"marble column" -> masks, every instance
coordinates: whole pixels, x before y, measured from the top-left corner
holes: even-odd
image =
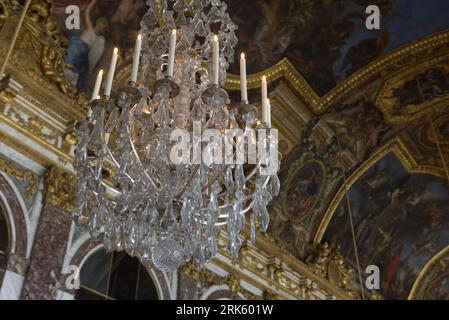
[[[32,252],[30,265],[22,293],[22,299],[40,300],[44,299],[46,300],[55,299],[64,257],[67,246],[69,235],[71,220],[71,215],[63,210],[52,205],[46,202],[40,219]]]
[[[72,218],[70,212],[73,207],[73,175],[56,168],[52,168],[46,175],[45,184],[45,201],[38,225],[30,260],[30,265],[26,275],[21,298],[29,300],[44,300],[56,299],[59,286],[64,258],[68,243]]]
[[[198,275],[194,269],[191,263],[187,263],[181,267],[178,273],[178,277],[177,300],[198,300],[198,281],[197,279]]]
[[[7,270],[4,276],[2,286],[0,290],[0,300],[18,300],[20,296],[22,289],[24,279],[23,275],[18,274],[14,272]]]

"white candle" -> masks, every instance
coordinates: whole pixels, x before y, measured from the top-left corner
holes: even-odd
[[[271,126],[271,104],[270,99],[267,99],[266,117],[266,123],[267,123],[270,128]]]
[[[245,54],[243,53],[241,54],[240,67],[240,71],[241,91],[241,98],[242,102],[248,103],[247,83],[246,65],[246,61]]]
[[[141,35],[139,34],[136,41],[135,45],[133,61],[132,72],[131,77],[131,81],[135,83],[137,82],[138,73],[140,58],[141,51],[142,39]]]
[[[97,76],[96,80],[92,94],[91,101],[96,100],[99,95],[100,90],[103,77],[103,70],[100,70]]]
[[[110,96],[112,88],[112,85],[114,77],[116,66],[118,55],[118,48],[115,48],[113,52],[113,53],[110,66],[109,69],[107,79],[105,90],[105,96]]]
[[[167,74],[169,77],[173,77],[174,73],[175,52],[176,47],[177,33],[176,29],[174,29],[171,34],[170,39],[169,56],[168,63]]]
[[[268,98],[267,81],[266,76],[263,76],[262,79],[261,90],[262,88],[262,121],[263,123],[267,123],[267,111],[268,105],[267,107],[268,102]]]
[[[212,42],[213,63],[213,84],[215,85],[219,85],[219,56],[220,58],[219,51],[219,44],[218,37],[215,35]]]

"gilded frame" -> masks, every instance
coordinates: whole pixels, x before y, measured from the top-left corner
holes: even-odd
[[[415,300],[417,296],[419,290],[424,283],[425,280],[428,272],[438,261],[444,257],[449,254],[449,245],[443,249],[435,255],[428,261],[424,267],[419,273],[414,283],[407,299],[408,300]]]

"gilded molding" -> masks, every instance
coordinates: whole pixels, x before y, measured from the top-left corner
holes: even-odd
[[[215,285],[227,285],[232,294],[236,299],[240,295],[244,296],[248,300],[259,300],[262,298],[242,288],[241,283],[240,284],[241,279],[236,275],[232,274],[226,277],[221,277],[207,269],[203,269],[199,271],[195,270],[192,263],[188,262],[181,267],[179,271],[189,276],[198,281],[200,281],[205,284],[208,283]]]
[[[36,1],[32,3],[26,17],[15,49],[7,66],[7,70],[18,83],[24,87],[21,96],[33,104],[39,101],[43,104],[38,107],[63,121],[79,119],[84,113],[87,103],[87,98],[85,94],[75,92],[74,88],[66,81],[63,70],[65,66],[64,59],[66,51],[66,40],[60,35],[57,24],[52,19],[52,0],[44,1]],[[1,39],[0,54],[4,54],[11,34],[15,27],[22,6],[19,1],[3,0],[4,4],[10,14],[3,27]]]
[[[432,269],[440,267],[442,272],[447,271],[447,267],[449,263],[449,246],[448,246],[442,250],[430,259],[424,267],[420,272],[414,283],[407,299],[412,300],[423,299],[426,292],[428,278],[431,277]]]
[[[339,246],[334,243],[330,244],[326,242],[325,243],[312,245],[310,249],[310,253],[306,261],[308,266],[312,269],[314,273],[328,280],[334,285],[341,288],[352,298],[358,298],[358,294],[351,285],[350,280],[351,274],[353,273],[353,269],[347,266]]]
[[[48,150],[54,153],[63,161],[67,163],[73,163],[73,157],[62,151],[51,144],[40,136],[32,133],[25,128],[24,128],[16,122],[5,116],[0,114],[0,120],[13,128],[25,136],[43,147]],[[33,152],[28,148],[20,148],[25,151],[24,155],[29,155]],[[19,143],[23,143],[23,141],[18,140],[14,138],[11,138],[17,141],[12,145],[16,147]],[[43,161],[39,160],[39,163],[43,164],[49,162],[46,160]],[[45,159],[42,156],[38,159]]]
[[[300,74],[288,59],[285,58],[272,67],[258,73],[248,76],[248,89],[260,88],[260,78],[265,74],[270,82],[274,81],[282,77],[286,78],[299,95],[304,98],[309,107],[316,113],[321,113],[340,100],[355,88],[361,85],[376,75],[382,75],[392,67],[401,69],[406,68],[408,64],[403,62],[411,59],[410,63],[416,63],[417,59],[425,58],[434,51],[438,52],[439,47],[449,44],[449,30],[445,30],[426,37],[417,42],[410,43],[376,59],[344,80],[321,98]],[[230,74],[225,88],[232,90],[240,90],[240,81],[238,76]]]
[[[266,233],[258,232],[255,245],[247,243],[240,248],[239,259],[235,262],[245,269],[264,280],[264,281],[298,299],[305,299],[304,292],[304,285],[309,284],[314,288],[314,292],[333,296],[339,299],[349,299],[350,297],[341,289],[332,285],[329,281],[315,274],[312,269],[292,255],[288,248],[283,245],[278,243],[270,234]],[[218,260],[214,260],[215,264],[230,272],[237,272],[247,282],[260,287],[252,278],[240,273],[238,269],[234,270],[230,269],[226,264]],[[225,250],[225,246],[219,246],[219,253],[232,261],[232,256]],[[248,234],[247,227],[244,233]],[[261,290],[268,289],[262,287]]]
[[[44,140],[48,143],[58,148],[60,140],[58,133],[49,128],[37,115],[32,114],[18,111],[18,108],[9,107],[5,110],[4,115],[10,118],[14,122],[18,124],[29,132],[30,136],[35,136],[39,137]]]
[[[358,179],[369,169],[386,155],[391,152],[393,152],[405,168],[407,172],[414,173],[422,173],[434,175],[440,177],[445,178],[445,173],[443,168],[439,167],[424,165],[419,165],[405,145],[400,137],[396,137],[381,147],[366,161],[357,168],[348,179],[346,185],[344,184],[339,190],[333,199],[322,220],[314,237],[314,243],[319,243],[322,239],[330,221],[337,208],[341,202],[345,194]]]
[[[449,101],[449,96],[437,97],[426,101],[418,105],[408,106],[400,106],[402,110],[397,114],[394,113],[394,109],[399,105],[398,99],[395,99],[393,95],[394,91],[400,88],[406,82],[412,80],[415,76],[428,70],[433,67],[441,67],[449,74],[449,65],[447,61],[449,60],[449,50],[442,55],[438,51],[438,57],[430,58],[419,64],[414,64],[404,69],[399,69],[398,72],[391,74],[386,78],[375,100],[375,105],[381,110],[387,122],[408,122],[419,119],[438,109],[446,107]]]
[[[46,172],[45,177],[45,184],[44,193],[46,201],[57,207],[61,208],[67,212],[71,212],[74,207],[74,199],[75,193],[73,188],[75,177],[72,173],[66,171],[54,166]]]
[[[29,182],[26,188],[26,196],[29,201],[32,197],[37,189],[37,187],[39,180],[39,176],[31,171],[21,168],[16,164],[10,161],[6,161],[6,160],[0,157],[0,170],[6,174],[18,180],[28,180]]]
[[[43,75],[51,82],[56,85],[61,92],[73,97],[75,96],[75,91],[71,85],[66,81],[63,70],[65,65],[64,56],[66,52],[65,48],[65,44],[62,37],[59,33],[58,27],[51,17],[53,1],[51,0],[32,3],[28,12],[27,16],[31,23],[40,28],[44,36],[40,35],[38,36],[41,41],[42,47],[39,53],[40,57],[40,68]]]

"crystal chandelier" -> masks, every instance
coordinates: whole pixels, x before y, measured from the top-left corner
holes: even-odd
[[[155,267],[163,271],[173,270],[190,260],[198,270],[217,253],[217,239],[221,231],[226,231],[229,251],[235,259],[244,240],[241,234],[247,222],[249,226],[248,239],[254,242],[257,227],[266,232],[269,221],[267,205],[279,191],[277,141],[277,131],[272,129],[266,96],[266,78],[263,79],[263,110],[262,121],[258,120],[258,109],[247,102],[245,67],[242,63],[242,102],[231,105],[228,94],[220,85],[226,83],[226,71],[234,59],[237,26],[230,20],[226,4],[219,0],[161,0],[147,2],[149,9],[141,23],[141,34],[136,45],[131,82],[111,95],[110,91],[116,60],[116,50],[110,68],[104,96],[100,98],[95,91],[99,90],[102,72],[97,80],[87,120],[76,125],[77,141],[75,152],[76,186],[75,221],[86,226],[94,239],[99,239],[109,251],[126,250],[129,255],[138,257],[144,265]],[[204,129],[211,129],[221,134],[229,147],[222,154],[235,161],[217,161],[217,144],[203,139],[193,143],[193,149],[202,150],[201,156],[188,156],[175,163],[171,160],[177,141],[173,141],[172,133],[179,128],[194,136],[197,125]],[[252,157],[253,161],[240,162],[234,160],[241,152],[246,160]],[[136,84],[138,60],[142,85]],[[244,135],[228,136],[230,130]],[[275,166],[268,173],[263,170]]]

